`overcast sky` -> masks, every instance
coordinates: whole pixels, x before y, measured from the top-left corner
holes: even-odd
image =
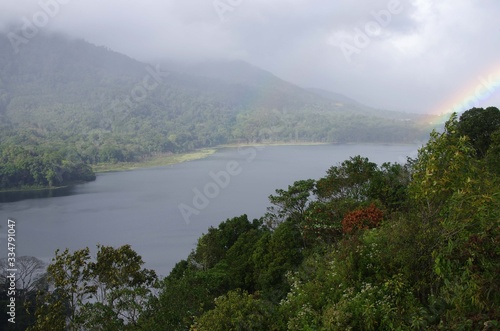
[[[241,59],[267,70],[284,79],[305,87],[319,87],[344,94],[368,105],[389,109],[430,113],[448,112],[452,106],[500,106],[500,0],[263,0],[25,0],[21,1],[3,0],[0,6],[0,23],[4,26],[23,19],[34,22],[38,19],[41,31],[59,31],[126,54],[136,59],[154,63],[162,58],[179,58],[194,59],[200,57]],[[42,3],[53,4],[46,6],[52,17],[47,22],[43,22]]]

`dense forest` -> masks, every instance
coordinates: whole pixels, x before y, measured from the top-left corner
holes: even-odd
[[[95,164],[138,161],[158,155],[192,151],[196,149],[234,143],[321,142],[336,143],[357,142],[410,143],[423,140],[428,134],[429,122],[423,116],[373,109],[334,93],[311,89],[304,89],[284,81],[265,71],[243,62],[229,62],[207,63],[189,67],[181,67],[175,64],[151,65],[137,61],[103,47],[98,47],[80,40],[70,40],[54,35],[41,35],[31,42],[17,55],[12,54],[7,36],[0,35],[0,190],[33,186],[58,186],[74,181],[85,181],[93,178],[92,169]]]
[[[378,165],[361,156],[355,156],[328,169],[324,178],[299,180],[269,197],[270,206],[266,215],[251,221],[244,215],[226,220],[200,237],[195,250],[184,260],[180,261],[166,278],[158,279],[153,271],[144,269],[142,259],[128,245],[118,248],[99,246],[96,256],[91,256],[88,248],[73,252],[57,251],[52,263],[23,292],[26,310],[19,309],[20,323],[30,330],[361,330],[500,330],[500,172],[500,111],[495,107],[470,109],[459,117],[452,115],[442,132],[433,131],[428,142],[419,149],[418,156],[404,164],[386,163]]]

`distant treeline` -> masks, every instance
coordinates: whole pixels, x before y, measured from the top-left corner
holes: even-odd
[[[0,145],[0,189],[44,187],[56,187],[78,182],[93,181],[96,177],[91,168],[79,160],[74,160],[67,158],[58,150],[28,147],[13,145]]]

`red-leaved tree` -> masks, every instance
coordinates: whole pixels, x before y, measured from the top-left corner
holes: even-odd
[[[363,208],[358,209],[348,213],[345,215],[342,221],[342,228],[344,233],[349,234],[353,233],[359,230],[373,228],[379,225],[383,218],[383,212],[379,209],[372,203],[369,207]]]

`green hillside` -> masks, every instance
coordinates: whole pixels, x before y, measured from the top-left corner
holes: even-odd
[[[71,40],[55,35],[41,35],[26,44],[19,54],[14,55],[6,36],[0,36],[0,148],[3,164],[14,164],[8,171],[3,168],[0,179],[0,189],[24,186],[58,186],[73,180],[88,180],[89,167],[96,164],[139,161],[161,154],[178,153],[230,143],[326,142],[330,143],[361,142],[411,142],[422,139],[427,134],[409,116],[387,116],[387,112],[375,110],[359,104],[336,100],[286,82],[267,72],[243,62],[208,62],[191,65],[151,65],[137,61],[103,47],[98,47],[80,40]]]

